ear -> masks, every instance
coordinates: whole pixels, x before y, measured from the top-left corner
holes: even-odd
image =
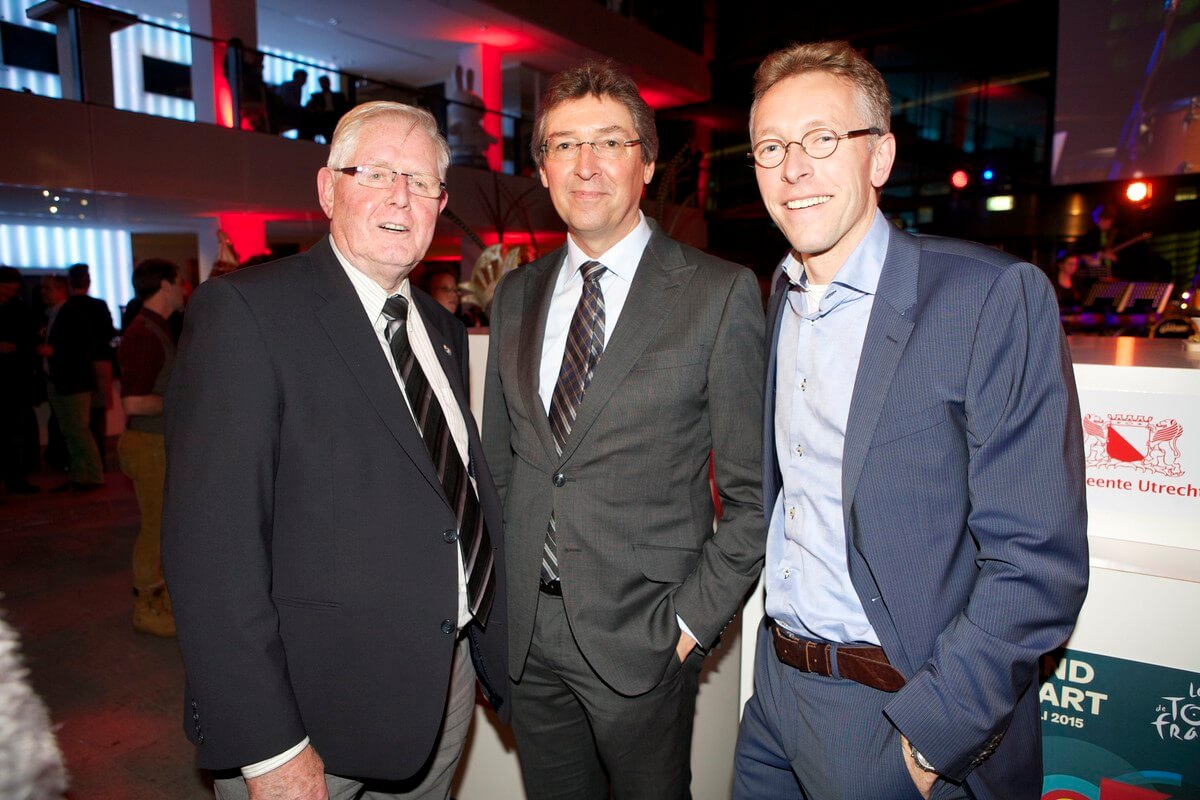
[[[894,135],[890,132],[880,136],[872,149],[871,172],[871,184],[876,189],[882,189],[889,178],[896,154],[896,141]]]
[[[438,213],[440,214],[445,208],[448,203],[448,191],[443,191],[442,195],[439,202],[439,206]]]
[[[644,174],[643,176],[644,184],[647,185],[651,182],[655,171],[655,163],[653,161],[644,165]]]
[[[322,209],[328,218],[332,219],[334,207],[334,194],[335,196],[334,184],[337,176],[329,167],[322,167],[318,172],[317,176],[318,192],[319,201]]]
[[[538,168],[539,177],[543,186],[548,189],[549,185],[546,172],[545,165],[544,156],[543,158],[543,162]]]

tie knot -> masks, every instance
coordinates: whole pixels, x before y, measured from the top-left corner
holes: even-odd
[[[385,302],[382,314],[391,322],[406,322],[409,305],[409,301],[400,294],[389,296]]]
[[[585,282],[594,282],[599,280],[606,267],[599,262],[594,260],[585,262],[579,267]]]

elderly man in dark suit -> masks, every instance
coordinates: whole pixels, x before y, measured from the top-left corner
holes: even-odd
[[[758,70],[750,124],[755,171],[764,203],[791,246],[769,304],[763,497],[771,511],[764,576],[768,625],[759,632],[754,694],[744,711],[735,764],[735,798],[830,798],[1037,798],[1041,788],[1037,679],[1038,658],[1068,637],[1085,594],[1088,571],[1080,416],[1073,375],[1051,286],[1036,266],[970,242],[908,235],[889,225],[876,206],[895,157],[888,90],[879,72],[844,42],[794,46],[770,56]]]
[[[754,274],[671,240],[638,210],[644,186],[653,175],[658,143],[652,113],[629,78],[609,63],[592,62],[555,76],[542,100],[534,140],[539,173],[568,229],[568,245],[504,277],[493,302],[484,416],[485,447],[505,504],[509,575],[514,730],[529,798],[608,798],[650,798],[665,800],[688,797],[693,713],[701,661],[739,605],[760,569],[764,540],[759,484],[762,311]],[[709,479],[710,452],[725,513],[715,530]]]
[[[407,275],[425,254],[446,199],[444,180],[450,154],[429,112],[397,103],[374,101],[344,116],[316,182],[331,232],[307,253],[207,282],[194,293],[165,403],[168,460],[163,555],[188,680],[184,727],[205,768],[242,770],[218,776],[216,793],[223,798],[445,798],[472,718],[476,681],[503,717],[507,715],[506,618],[501,510],[468,406],[466,329],[426,294],[410,286]]]

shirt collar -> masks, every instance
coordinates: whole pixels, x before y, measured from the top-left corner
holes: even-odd
[[[644,214],[639,210],[639,222],[632,231],[606,251],[595,258],[587,256],[569,234],[567,238],[567,256],[566,263],[570,275],[575,275],[583,263],[594,260],[601,262],[608,272],[613,273],[627,282],[631,282],[652,232]]]
[[[866,234],[835,275],[832,283],[840,284],[863,294],[875,295],[887,252],[891,227],[878,207],[871,225]],[[807,286],[808,280],[802,264],[793,251],[789,251],[780,264],[792,284]]]
[[[354,287],[357,294],[373,325],[379,329],[384,305],[390,295],[374,281],[355,267],[341,254],[331,237],[329,241],[332,251]],[[401,295],[411,303],[412,299],[409,278],[405,277],[396,293]]]

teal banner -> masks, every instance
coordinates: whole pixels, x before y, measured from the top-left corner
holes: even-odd
[[[1044,760],[1043,800],[1200,800],[1200,673],[1066,649],[1055,652],[1044,659],[1040,699]]]

